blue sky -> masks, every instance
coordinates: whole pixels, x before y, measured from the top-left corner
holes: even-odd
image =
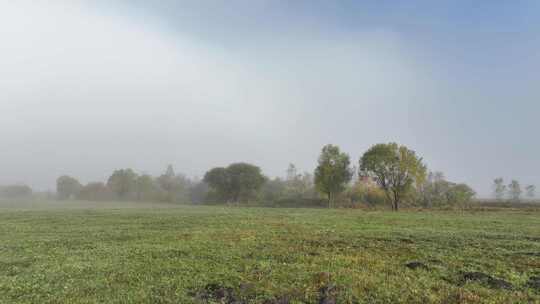
[[[5,82],[0,93],[1,125],[7,148],[0,164],[4,169],[0,182],[26,182],[41,188],[51,187],[56,176],[65,173],[80,176],[83,181],[102,179],[115,167],[131,167],[157,175],[169,162],[190,176],[201,176],[208,167],[244,160],[258,164],[270,175],[282,175],[289,162],[295,162],[302,170],[312,171],[321,146],[330,142],[339,145],[355,160],[373,143],[395,141],[406,144],[423,156],[431,169],[445,172],[450,180],[469,183],[484,197],[490,194],[493,177],[517,178],[524,184],[540,184],[540,147],[537,122],[540,111],[540,2],[534,1],[159,1],[119,0],[35,2],[24,1],[0,3],[0,33],[7,43],[0,61],[5,67],[0,73]]]

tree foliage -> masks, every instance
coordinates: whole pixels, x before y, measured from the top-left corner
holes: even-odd
[[[475,195],[474,191],[465,184],[458,184],[447,181],[441,172],[431,173],[426,181],[426,167],[414,151],[394,143],[374,145],[360,158],[358,170],[351,168],[349,156],[334,145],[323,146],[314,174],[300,172],[293,163],[288,166],[284,177],[266,178],[259,167],[244,162],[234,163],[226,167],[216,167],[206,172],[203,180],[191,179],[176,173],[172,165],[168,165],[165,171],[158,178],[147,174],[138,174],[132,169],[115,170],[105,183],[97,182],[82,186],[74,177],[62,176],[57,179],[57,194],[59,199],[76,198],[86,200],[109,200],[118,199],[151,202],[197,203],[253,203],[266,206],[300,207],[347,206],[356,208],[363,204],[370,206],[391,203],[393,210],[397,210],[402,202],[428,207],[457,206],[466,206]],[[504,189],[511,186],[505,186],[502,179],[498,179],[496,183]],[[526,187],[527,193],[534,192],[534,188]],[[357,177],[352,181],[353,173]]]
[[[421,206],[429,208],[434,207],[459,207],[463,208],[468,205],[476,194],[474,190],[465,184],[457,184],[446,180],[442,172],[430,172],[426,180],[418,189],[418,199]]]
[[[506,193],[506,185],[504,184],[504,180],[501,176],[500,178],[496,178],[494,181],[493,187],[494,193],[495,198],[499,201],[501,201],[503,200]]]
[[[287,170],[287,174],[285,182],[283,195],[287,198],[296,198],[298,199],[303,198],[314,197],[316,193],[314,191],[314,186],[313,175],[307,172],[300,174],[294,164],[290,164]]]
[[[70,176],[65,175],[58,178],[56,183],[57,193],[58,198],[62,200],[73,198],[76,198],[81,190],[82,186],[78,180]]]
[[[77,198],[81,200],[94,201],[105,201],[109,200],[113,198],[113,194],[107,186],[102,182],[92,182],[82,187]]]
[[[465,184],[452,184],[447,194],[448,202],[452,205],[457,206],[463,208],[467,207],[476,194],[476,192],[469,186]]]
[[[227,169],[223,167],[217,167],[207,171],[203,179],[205,183],[207,183],[214,192],[215,199],[226,201],[230,200],[230,182],[228,174]]]
[[[327,196],[328,206],[329,207],[334,203],[336,196],[345,190],[345,186],[349,183],[352,177],[352,171],[350,167],[350,159],[348,155],[340,151],[339,147],[332,145],[325,145],[323,148],[318,161],[318,165],[315,171],[315,185],[318,190]]]
[[[285,178],[277,177],[266,181],[262,187],[259,196],[260,203],[266,206],[293,207],[319,207],[327,204],[327,201],[322,204],[315,189],[313,179],[313,175],[307,172],[299,173],[295,165],[290,164],[286,171]]]
[[[430,172],[427,176],[427,178],[423,184],[419,188],[419,196],[420,202],[423,207],[433,207],[442,206],[448,204],[447,198],[448,198],[447,194],[451,187],[451,183],[446,180],[444,174],[441,172]]]
[[[184,203],[189,200],[189,192],[190,182],[185,176],[180,174],[176,174],[172,165],[168,165],[165,172],[157,178],[157,183],[161,191],[159,200],[162,201],[169,202]]]
[[[9,185],[0,187],[0,197],[12,199],[19,198],[25,198],[31,196],[33,192],[31,188],[27,185],[21,184],[18,184],[14,185]]]
[[[245,202],[255,197],[258,191],[264,183],[266,179],[262,174],[261,169],[254,165],[246,163],[234,163],[225,168],[220,167],[212,169],[205,174],[204,181],[215,191],[219,194],[221,198],[228,202]]]
[[[206,182],[197,180],[193,182],[192,181],[189,193],[191,203],[196,204],[201,204],[205,202],[208,196],[209,188],[208,184]]]
[[[399,146],[395,143],[379,144],[372,147],[360,158],[360,175],[372,177],[385,192],[387,196],[388,200],[392,202],[392,209],[397,211],[400,203],[408,193],[414,189],[416,185],[420,185],[425,180],[426,172],[426,167],[416,153],[404,146]]]
[[[518,202],[520,201],[522,192],[520,183],[516,180],[512,180],[510,184],[508,186],[508,193],[510,200],[514,202]]]
[[[349,206],[354,207],[361,203],[365,204],[368,206],[373,207],[387,203],[387,198],[384,192],[381,188],[366,181],[361,179],[359,179],[345,191],[345,197]]]
[[[131,169],[121,169],[113,172],[113,173],[109,178],[107,182],[107,186],[118,198],[123,199],[128,198],[129,194],[134,193],[136,188],[138,175]]]
[[[536,194],[536,186],[534,185],[528,185],[525,189],[527,197],[527,198],[531,199],[535,198]]]
[[[150,201],[154,199],[159,192],[158,186],[153,177],[147,174],[142,174],[136,178],[136,184],[135,188],[136,194],[136,199],[139,201]]]

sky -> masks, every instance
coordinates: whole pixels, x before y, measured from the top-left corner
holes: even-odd
[[[258,164],[268,176],[283,176],[289,163],[294,163],[302,171],[312,172],[323,144],[335,144],[350,155],[353,165],[372,144],[394,141],[407,146],[423,157],[430,170],[444,172],[448,179],[469,184],[483,197],[490,195],[493,178],[502,177],[540,186],[540,143],[538,133],[540,105],[540,1],[370,1],[192,0],[180,1],[104,0],[0,1],[0,184],[26,183],[39,190],[54,190],[56,177],[67,173],[85,182],[105,180],[114,169],[130,167],[157,176],[169,164],[190,177],[201,177],[210,168],[240,161]]]

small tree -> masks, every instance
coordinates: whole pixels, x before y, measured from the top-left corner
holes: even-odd
[[[328,209],[333,204],[337,195],[344,191],[346,186],[350,181],[352,177],[352,172],[350,168],[350,159],[347,154],[340,152],[339,147],[332,145],[326,145],[322,150],[321,154],[318,161],[318,166],[315,171],[315,183],[317,190],[326,195],[328,200]]]
[[[514,202],[519,202],[521,197],[522,192],[520,184],[517,180],[512,180],[510,184],[508,186],[508,192],[510,199]]]
[[[364,176],[371,176],[384,191],[389,201],[392,202],[392,210],[397,211],[400,203],[403,199],[415,186],[423,183],[426,176],[426,167],[416,153],[404,146],[399,146],[395,143],[379,144],[372,147],[360,158],[360,174]]]
[[[529,185],[524,189],[526,190],[526,194],[529,199],[534,199],[536,195],[536,186],[534,185]]]
[[[57,193],[58,199],[63,200],[77,197],[82,187],[82,186],[78,180],[69,176],[65,175],[58,178],[56,183],[57,185]]]
[[[502,201],[504,198],[506,191],[506,185],[504,184],[504,180],[501,176],[501,178],[496,178],[494,181],[493,190],[494,188],[494,194],[495,198],[499,201]]]

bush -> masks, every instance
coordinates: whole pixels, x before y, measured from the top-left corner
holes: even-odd
[[[354,185],[347,190],[340,198],[341,204],[339,205],[350,207],[355,207],[361,204],[365,204],[371,207],[386,204],[388,204],[388,202],[384,191],[375,185],[367,184],[364,182],[359,181]]]

